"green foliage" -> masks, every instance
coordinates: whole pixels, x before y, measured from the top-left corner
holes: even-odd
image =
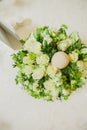
[[[67,38],[67,33],[66,32],[67,26],[66,25],[62,25],[59,30],[55,31],[51,31],[51,29],[49,33],[51,38],[52,38],[52,42],[55,43],[56,43]]]
[[[43,28],[37,28],[36,33],[34,35],[35,39],[39,42],[42,43],[43,41],[43,37],[42,33],[45,31],[47,33],[49,33],[48,28],[48,26],[44,26]]]
[[[42,43],[41,50],[43,53],[48,55],[51,61],[52,56],[58,51],[57,46],[56,44],[51,43],[49,44],[45,41],[43,45]]]
[[[29,56],[31,60],[35,60],[36,58],[36,54],[32,52],[28,54],[30,55]]]
[[[83,45],[79,39],[78,41],[74,43],[74,44],[69,47],[68,48],[66,51],[66,53],[70,53],[75,50],[77,49],[78,50],[82,48],[83,46]]]
[[[16,83],[17,84],[22,83],[23,84],[26,80],[27,82],[28,78],[25,74],[20,71],[19,71],[15,79]]]
[[[79,57],[80,60],[87,61],[87,53],[85,54],[80,54]]]
[[[24,50],[19,51],[17,54],[14,54],[13,53],[12,58],[14,61],[13,67],[17,67],[16,66],[19,68],[21,68],[22,67],[23,59],[27,54],[28,52]]]
[[[82,87],[83,86],[82,73],[78,68],[77,63],[75,62],[70,64],[68,65],[70,66],[68,66],[62,70],[62,74],[66,76],[66,80],[64,82],[65,87],[64,85],[65,89],[66,88],[66,84],[69,86],[68,89],[72,90],[72,91],[77,89],[78,87]]]
[[[38,82],[39,87],[43,87],[43,83],[50,78],[49,77],[47,74],[46,77],[45,75],[42,79],[41,78]]]

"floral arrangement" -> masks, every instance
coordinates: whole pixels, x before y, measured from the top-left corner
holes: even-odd
[[[81,40],[78,33],[76,32],[72,32],[69,36],[66,31],[67,29],[67,25],[63,25],[59,28],[61,29],[56,29],[50,28],[47,26],[41,28],[37,28],[35,32],[29,35],[29,37],[25,39],[21,40],[22,46],[23,44],[22,49],[12,56],[14,61],[14,63],[13,67],[17,67],[18,69],[18,73],[15,79],[17,85],[19,82],[27,92],[28,93],[32,96],[36,98],[41,99],[39,98],[49,101],[53,101],[59,99],[68,99],[72,92],[79,88],[80,88],[84,85],[87,73],[87,47]]]

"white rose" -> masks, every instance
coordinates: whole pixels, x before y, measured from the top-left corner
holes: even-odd
[[[25,44],[24,43],[24,48],[30,52],[33,52],[37,54],[40,53],[41,47],[41,43],[37,42],[38,41],[30,40],[31,39],[27,40]]]
[[[29,58],[31,57],[27,56],[23,58],[23,63],[26,64],[32,64],[34,61]]]
[[[45,72],[45,67],[40,67],[36,69],[35,69],[32,75],[33,79],[40,79],[44,76]]]
[[[68,47],[73,44],[73,41],[72,40],[68,38],[69,39],[64,40],[59,43],[58,42],[57,48],[58,46],[58,49],[63,51],[67,50]]]
[[[73,41],[71,38],[69,38],[65,40],[67,41],[65,42],[68,42],[69,46],[75,43]]]
[[[51,77],[52,77],[56,74],[57,70],[57,68],[50,64],[49,65],[47,68],[47,74]]]
[[[66,41],[66,43],[62,41],[62,43],[61,41],[58,45],[58,49],[64,51],[68,48],[68,43]]]
[[[36,58],[36,60],[37,64],[46,65],[47,65],[49,61],[49,57],[45,54],[42,54]]]
[[[82,61],[77,61],[77,66],[78,66],[80,70],[84,70],[85,66],[84,67],[84,62]]]
[[[78,59],[78,52],[77,54],[74,50],[73,52],[69,54],[69,58],[71,62],[76,62]]]
[[[50,79],[44,82],[44,87],[48,90],[54,90],[55,88],[56,87],[54,82],[52,82],[54,81]]]
[[[22,71],[27,75],[31,74],[33,71],[33,67],[28,65],[26,65],[23,69]]]

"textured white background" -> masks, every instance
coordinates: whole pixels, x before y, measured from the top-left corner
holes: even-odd
[[[40,100],[37,100],[27,95],[20,87],[15,85],[15,83],[14,79],[16,74],[16,70],[13,69],[12,66],[11,54],[15,52],[14,51],[7,47],[7,46],[0,42],[0,130],[87,130],[87,85],[85,85],[82,89],[78,90],[72,94],[69,100],[60,102],[61,101],[52,102],[48,102]],[[64,23],[68,25],[70,31],[75,30],[79,31],[81,36],[84,41],[87,41],[87,0],[4,0],[0,1],[0,19],[2,19],[12,24],[16,22],[25,18],[31,18],[36,25],[46,25],[55,26],[59,27],[62,23]]]

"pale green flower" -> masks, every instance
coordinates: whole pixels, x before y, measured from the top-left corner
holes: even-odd
[[[78,59],[78,53],[74,51],[71,53],[69,53],[69,56],[70,62],[76,62]]]

